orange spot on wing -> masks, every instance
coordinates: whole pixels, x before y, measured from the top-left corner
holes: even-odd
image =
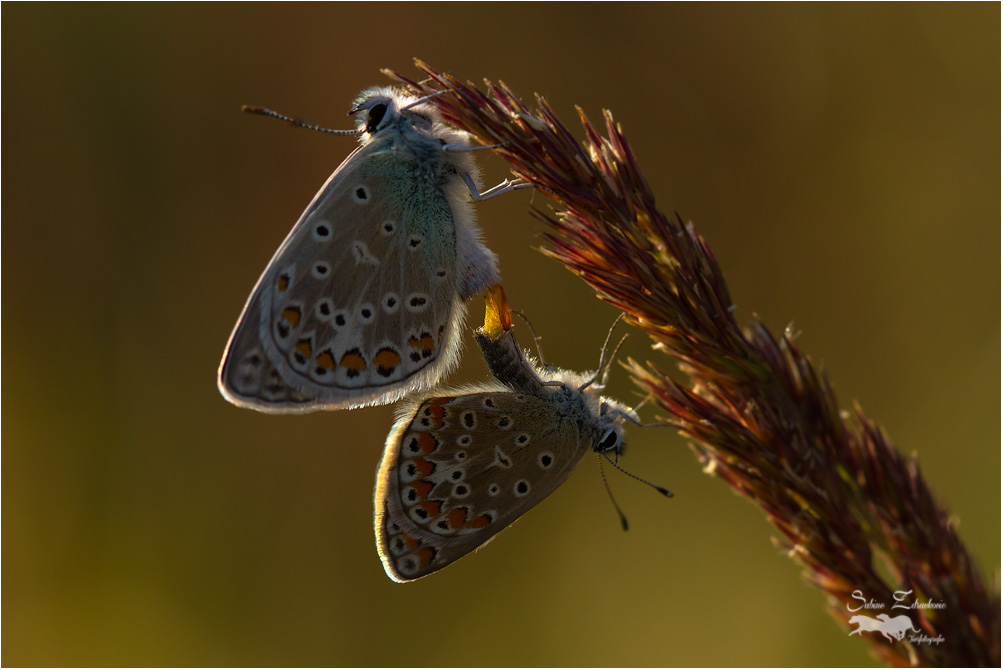
[[[351,371],[362,372],[368,367],[365,359],[358,350],[353,349],[345,353],[341,359],[340,366],[346,368]]]
[[[464,508],[455,508],[447,513],[446,518],[451,528],[455,529],[462,526],[466,520],[467,516],[467,510]]]
[[[422,480],[418,480],[411,483],[412,488],[415,490],[419,498],[423,500],[425,499],[434,487],[433,483]]]
[[[288,307],[282,311],[282,318],[286,320],[292,327],[296,327],[301,317],[301,313],[299,309],[294,307]]]
[[[433,462],[423,459],[415,459],[413,462],[420,479],[426,478],[433,473],[435,469],[435,465]]]
[[[452,397],[438,397],[436,398],[432,398],[427,401],[427,404],[432,405],[444,405],[449,403],[455,399]]]
[[[421,338],[421,347],[424,353],[431,353],[435,348],[435,343],[434,339],[431,335],[427,334],[423,334]]]
[[[438,440],[429,433],[421,433],[418,437],[418,446],[421,451],[427,455],[432,453],[438,445]]]
[[[280,292],[284,292],[288,288],[289,284],[289,279],[288,275],[282,274],[279,278],[277,285],[277,287]]]
[[[301,340],[297,343],[296,347],[299,352],[305,356],[309,358],[312,354],[312,349],[311,345],[310,340]]]
[[[419,541],[416,537],[409,535],[405,533],[403,536],[405,545],[409,549],[414,549],[419,545]]]
[[[317,356],[316,361],[319,366],[331,370],[333,370],[336,366],[333,356],[329,349]]]
[[[428,566],[430,562],[434,559],[436,552],[432,547],[423,547],[412,552],[412,555],[418,560],[420,569]]]
[[[429,515],[431,517],[437,516],[439,513],[442,505],[442,501],[427,500],[420,503],[420,505]]]
[[[391,371],[396,368],[401,364],[402,360],[399,354],[391,349],[387,348],[379,351],[374,358],[374,363],[380,368],[386,371]]]
[[[465,525],[466,528],[477,529],[487,527],[493,520],[490,515],[485,514],[475,518]]]

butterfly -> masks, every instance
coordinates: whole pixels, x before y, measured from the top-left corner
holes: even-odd
[[[467,133],[445,125],[425,98],[416,99],[390,88],[373,88],[362,93],[351,108],[358,130],[326,132],[358,134],[360,144],[331,175],[278,249],[255,286],[232,333],[218,370],[218,386],[224,397],[235,405],[271,413],[289,413],[390,403],[412,391],[433,385],[458,364],[460,329],[466,314],[465,301],[499,280],[496,255],[483,244],[468,197],[478,201],[528,185],[510,180],[480,194],[472,150]],[[327,130],[259,108],[249,109],[318,130]]]
[[[594,375],[549,369],[533,363],[515,341],[503,291],[497,286],[487,293],[485,326],[476,331],[475,337],[494,380],[422,400],[405,408],[389,434],[377,476],[374,505],[377,548],[388,577],[401,583],[435,572],[484,544],[559,487],[590,452],[619,455],[623,449],[623,421],[638,423],[636,414],[619,402],[599,396],[604,363]]]

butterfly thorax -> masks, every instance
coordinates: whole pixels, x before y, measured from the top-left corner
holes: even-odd
[[[443,124],[434,109],[428,104],[414,105],[415,100],[389,88],[375,88],[363,93],[357,101],[353,109],[358,116],[357,123],[361,133],[360,142],[368,153],[395,152],[407,157],[438,185],[451,176],[457,178],[460,172],[472,174],[476,168],[468,152],[450,152],[443,149],[445,145],[469,144],[469,134]]]
[[[611,429],[622,434],[620,427],[625,416],[631,415],[630,410],[622,404],[599,395],[599,388],[588,382],[593,378],[593,374],[550,369],[534,364],[520,348],[511,330],[493,338],[480,328],[474,335],[492,375],[505,386],[518,393],[534,396],[543,400],[554,409],[557,423],[575,425],[582,443],[597,448],[603,438]]]

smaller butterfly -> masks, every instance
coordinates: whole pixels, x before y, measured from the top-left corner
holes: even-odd
[[[635,412],[620,403],[600,396],[603,362],[595,375],[548,369],[533,364],[519,347],[511,331],[511,318],[500,286],[486,293],[485,327],[476,330],[476,339],[495,380],[424,400],[405,409],[389,434],[377,477],[375,497],[375,530],[378,550],[388,576],[398,582],[412,581],[442,568],[484,544],[559,487],[590,452],[620,454],[623,449],[623,421],[638,423]]]

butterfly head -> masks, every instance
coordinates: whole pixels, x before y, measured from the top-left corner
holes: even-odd
[[[412,106],[415,100],[389,87],[378,87],[366,90],[355,100],[349,114],[356,116],[356,125],[363,136],[372,136],[388,128],[405,126],[422,131],[429,131],[437,120],[431,113],[429,106]]]
[[[599,407],[596,424],[598,439],[595,444],[594,451],[601,454],[605,453],[611,455],[615,458],[623,454],[625,446],[624,422],[638,423],[638,418],[635,412],[623,404],[611,399],[603,397],[599,399]]]

